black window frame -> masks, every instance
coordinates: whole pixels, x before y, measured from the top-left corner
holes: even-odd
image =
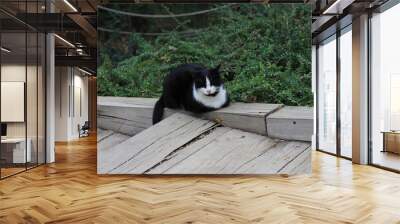
[[[11,13],[4,9],[0,6],[0,13],[7,15],[12,19],[21,24],[24,29],[10,32],[2,30],[2,24],[0,21],[0,46],[2,46],[2,34],[7,33],[20,33],[25,36],[25,88],[24,86],[25,92],[24,112],[25,132],[25,165],[24,169],[6,176],[2,175],[2,168],[0,165],[0,181],[26,171],[40,166],[46,164],[47,160],[47,33],[40,31],[15,17],[13,17]],[[32,137],[36,139],[36,159],[35,163],[30,163],[28,167],[27,156],[27,147],[28,133],[27,129],[28,125],[27,110],[27,80],[28,71],[27,73],[28,61],[28,33],[33,34],[36,38],[36,93],[36,136]],[[42,95],[44,97],[42,100],[44,117],[39,118],[39,68],[39,36],[42,35],[42,47],[41,51],[44,55],[41,55],[43,63],[42,72],[42,79],[44,91]],[[39,162],[39,119],[43,123],[43,143],[41,151],[44,153],[42,162]],[[27,7],[28,3],[32,3],[36,4],[36,10],[39,14],[39,3],[43,3],[46,4],[48,0],[20,0],[21,4],[25,4],[25,12],[27,12]],[[2,76],[2,53],[0,53],[0,83]],[[1,157],[2,147],[0,143],[0,159]],[[1,123],[1,113],[0,115],[0,125]],[[0,101],[1,99],[1,90],[0,92]],[[45,11],[47,13],[47,6]],[[1,103],[0,105],[0,112],[1,110]]]
[[[318,36],[315,38],[316,42],[315,58],[316,62],[315,63],[316,69],[315,80],[316,108],[316,134],[315,138],[316,144],[316,151],[321,152],[348,160],[352,160],[352,158],[342,155],[341,150],[341,133],[340,102],[340,83],[341,79],[340,54],[340,37],[344,34],[348,32],[352,32],[352,29],[349,29],[349,26],[352,26],[352,15],[347,15],[327,29]],[[327,41],[330,37],[331,39],[333,35],[335,37],[332,41],[336,41],[336,152],[334,153],[324,150],[319,147],[319,135],[320,131],[319,122],[320,117],[319,112],[319,65],[319,52],[318,50],[321,43]]]

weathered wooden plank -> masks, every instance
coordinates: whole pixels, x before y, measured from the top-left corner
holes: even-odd
[[[263,174],[272,174],[277,173],[295,159],[301,153],[306,150],[310,151],[309,148],[310,144],[305,142],[291,141],[281,141],[273,147],[268,150],[263,154],[253,160],[248,162],[235,171],[235,173],[240,173]]]
[[[98,126],[104,129],[111,130],[118,132],[123,134],[132,136],[144,130],[152,125],[152,117],[153,109],[155,102],[158,100],[153,98],[148,98],[114,97],[98,97],[97,120]],[[166,109],[165,114],[165,118],[177,111]]]
[[[113,106],[111,105],[120,106],[124,105],[127,106],[131,106],[135,105],[138,107],[153,107],[155,103],[157,100],[156,98],[152,98],[132,97],[123,97],[105,96],[99,96],[98,99],[98,104],[101,105],[108,105]]]
[[[311,148],[308,148],[301,153],[292,161],[280,170],[277,172],[280,174],[287,174],[291,175],[302,174],[310,174],[311,172]]]
[[[275,111],[283,106],[282,104],[275,104],[255,103],[243,103],[237,102],[239,103],[233,103],[228,107],[218,110],[219,113],[230,114],[236,114],[246,116],[264,117],[270,113]]]
[[[211,120],[215,120],[225,126],[263,135],[266,135],[265,117],[271,113],[281,108],[284,105],[278,104],[272,104],[250,103],[233,103],[228,107],[215,111],[204,114],[203,117]]]
[[[311,141],[312,136],[313,132],[313,108],[307,107],[297,107],[287,106],[273,113],[266,117],[266,125],[268,136],[275,138],[290,140]]]
[[[175,113],[154,126],[128,139],[128,136],[113,134],[103,139],[99,148],[98,173],[103,174],[218,174],[268,174],[285,173],[292,174],[308,170],[309,161],[307,156],[310,152],[309,148],[310,144],[305,142],[289,141],[283,141],[252,133],[226,127],[216,127],[216,123],[190,116],[185,114]]]
[[[197,150],[184,160],[163,172],[165,174],[249,174],[249,172],[235,172],[241,167],[262,155],[276,144],[280,141],[279,140],[275,140],[264,136],[246,132],[236,129],[232,129],[217,138],[212,137],[212,141],[207,141],[210,136],[205,136],[203,145],[194,143],[184,148],[182,151],[195,151],[191,148],[196,148]],[[259,163],[258,166],[268,166],[268,163]]]
[[[107,154],[108,155],[113,153],[110,149],[115,146],[127,140],[131,136],[123,135],[118,133],[114,133],[113,131],[106,130],[103,132],[112,133],[105,137],[100,140],[100,142],[98,139],[97,152],[97,157],[98,171],[100,171],[99,167],[105,162],[108,160]]]
[[[125,174],[141,174],[150,169],[174,151],[192,140],[216,125],[214,122],[200,119],[179,113],[175,113],[161,122],[155,125],[151,128],[145,130],[134,136],[122,143],[106,151],[101,151],[98,153],[103,153],[104,157],[108,159],[99,164],[99,173],[111,173],[116,174],[120,173]]]
[[[129,138],[131,137],[129,136],[117,133],[113,133],[105,138],[103,138],[97,148],[99,151],[104,149],[108,149],[113,147],[123,142]]]
[[[117,132],[131,136],[132,136],[142,131],[147,128],[149,124],[145,125],[141,124],[141,120],[137,119],[136,121],[134,120],[123,119],[121,118],[109,116],[99,115],[97,117],[97,122],[98,120],[99,127]]]
[[[105,129],[111,130],[132,136],[149,127],[152,125],[152,112],[156,99],[150,98],[107,97],[99,97],[98,104],[98,126]],[[284,105],[278,104],[246,103],[232,103],[229,107],[200,115],[168,109],[167,108],[164,117],[167,117],[176,112],[189,114],[192,116],[200,117],[219,122],[225,126],[255,133],[266,135],[265,117],[271,113],[281,108]]]
[[[207,145],[214,141],[218,141],[219,138],[226,133],[233,129],[226,127],[219,127],[207,134],[205,132],[204,136],[200,136],[198,141],[196,141],[190,144],[183,149],[178,151],[167,158],[165,158],[165,161],[161,163],[157,166],[152,169],[147,171],[146,173],[151,174],[161,174],[172,173],[169,170],[180,163],[185,163],[185,160],[189,157],[205,147]],[[185,173],[184,171],[179,173]]]
[[[152,125],[151,121],[152,115],[152,109],[154,104],[156,100],[154,99],[135,98],[109,97],[99,97],[98,108],[98,126],[104,129],[111,130],[132,136],[145,129]]]
[[[113,131],[109,130],[106,130],[98,128],[97,131],[97,142],[100,142],[105,138],[113,134]]]

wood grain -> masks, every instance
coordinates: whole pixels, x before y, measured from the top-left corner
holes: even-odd
[[[176,113],[153,126],[126,140],[124,135],[120,136],[113,134],[109,137],[101,137],[98,146],[98,166],[99,174],[275,174],[283,170],[294,175],[296,171],[309,171],[310,164],[295,160],[303,152],[310,154],[310,142],[285,141],[273,139],[260,135],[226,127],[217,127],[216,123],[184,114]],[[107,131],[100,130],[99,136],[107,135]],[[288,165],[294,161],[295,165]]]
[[[286,174],[293,175],[301,173],[305,173],[306,174],[311,172],[311,153],[307,149],[305,150],[294,158],[291,162],[286,165],[281,169],[277,172],[280,174]]]
[[[168,174],[186,173],[193,174],[257,174],[257,172],[249,173],[247,171],[241,172],[243,170],[238,170],[241,166],[263,154],[271,147],[275,144],[276,140],[270,139],[263,136],[242,131],[235,129],[231,129],[222,135],[217,137],[210,143],[204,144],[202,148],[183,161],[166,172]],[[260,163],[256,165],[260,167],[268,166],[268,163]],[[198,147],[190,144],[188,147],[189,151],[191,147]],[[278,154],[279,149],[276,149]],[[207,139],[208,135],[204,138]]]
[[[181,110],[165,109],[164,118],[166,118],[172,114],[177,112],[215,121],[225,126],[263,135],[275,138],[280,138],[290,140],[311,141],[311,137],[313,128],[313,113],[312,108],[302,107],[285,107],[281,104],[249,103],[233,103],[228,107],[224,108],[204,114],[195,114]],[[153,107],[157,99],[151,98],[115,97],[98,97],[98,119],[99,127],[132,136],[149,127],[152,125],[152,117]],[[272,127],[267,127],[269,123]]]
[[[100,142],[105,138],[108,137],[114,133],[114,132],[110,130],[98,129],[97,130],[97,141]]]
[[[205,136],[201,136],[199,140],[194,142],[189,145],[183,150],[181,150],[167,157],[163,163],[161,163],[157,166],[146,172],[148,174],[169,174],[173,173],[172,169],[178,166],[182,166],[181,162],[182,163],[187,164],[187,159],[198,152],[200,150],[204,149],[204,147],[210,144],[218,139],[226,133],[232,130],[231,128],[219,127],[212,132]]]
[[[204,114],[204,118],[217,121],[223,125],[228,127],[240,129],[246,131],[263,135],[267,135],[266,129],[265,118],[270,114],[278,110],[284,106],[281,104],[275,104],[253,103],[233,103],[228,107],[215,111]]]
[[[164,158],[177,149],[216,125],[214,122],[198,119],[187,115],[176,113],[151,128],[145,130],[109,150],[99,152],[104,160],[100,159],[99,168],[99,173],[108,174],[141,174],[157,164]]]
[[[97,148],[97,164],[102,164],[102,162],[108,160],[107,156],[111,154],[112,154],[112,148],[117,145],[125,141],[131,137],[126,135],[125,135],[108,130],[104,130],[100,129],[98,131],[99,135],[97,139],[98,143]],[[98,172],[101,172],[100,166],[96,166],[98,167]]]
[[[313,108],[308,107],[290,106],[286,106],[282,108],[271,114],[266,117],[266,124],[268,136],[275,138],[290,140],[294,139],[304,141],[311,141],[311,137],[313,134]]]
[[[238,173],[243,173],[266,174],[271,174],[280,173],[284,167],[288,166],[292,161],[305,151],[305,153],[310,153],[309,146],[310,148],[310,144],[305,142],[298,142],[290,141],[292,142],[285,141],[281,141],[276,144],[257,157],[243,165],[235,172]],[[303,164],[308,168],[309,164]],[[267,165],[259,165],[261,164],[269,164]]]

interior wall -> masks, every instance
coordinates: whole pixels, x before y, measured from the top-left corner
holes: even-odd
[[[71,124],[72,128],[71,132],[72,138],[79,138],[78,125],[81,126],[88,120],[88,77],[86,76],[82,76],[82,73],[78,70],[74,68],[74,72],[73,73],[74,77],[73,88],[71,89],[75,90],[72,92],[73,96],[72,95],[73,102],[72,117]]]
[[[24,82],[26,86],[26,92],[25,97],[26,107],[21,108],[26,115],[26,120],[22,122],[3,122],[7,124],[7,138],[25,138],[25,132],[28,139],[30,152],[27,154],[32,156],[28,161],[33,164],[42,163],[44,162],[44,124],[43,120],[44,96],[42,73],[42,69],[41,66],[20,64],[16,63],[10,64],[4,63],[1,67],[1,82]],[[2,110],[7,110],[7,108],[2,108]]]
[[[26,69],[25,64],[3,64],[1,67],[1,81],[4,82],[16,81],[21,82],[25,82]],[[7,122],[7,137],[18,137],[24,138],[25,136],[25,122]],[[35,97],[36,99],[36,91],[32,92],[32,88],[27,88],[27,97],[30,98]],[[30,120],[34,118],[31,116],[36,116],[36,114],[27,114],[28,116],[28,120]],[[28,72],[36,68],[32,66],[28,66]],[[33,100],[32,99],[27,102],[32,102]],[[29,105],[32,106],[36,107],[36,105]]]
[[[68,141],[79,138],[78,125],[81,126],[88,120],[89,114],[88,103],[89,105],[88,90],[88,77],[86,76],[76,68],[70,67],[56,67],[56,73],[55,112],[56,127],[55,140],[58,141]]]
[[[69,87],[70,79],[68,67],[56,67],[55,70],[55,125],[56,123],[55,132],[55,141],[68,141],[68,128],[69,107]]]

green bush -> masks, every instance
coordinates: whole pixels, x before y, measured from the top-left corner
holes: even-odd
[[[252,102],[282,103],[288,105],[312,105],[311,78],[311,42],[310,29],[311,13],[308,5],[276,5],[272,6],[259,4],[241,4],[237,6],[224,8],[208,16],[205,21],[201,21],[206,27],[191,35],[181,34],[179,30],[169,32],[165,35],[153,37],[147,37],[135,34],[123,37],[117,33],[103,37],[100,49],[101,62],[98,68],[98,94],[104,96],[156,97],[161,94],[163,77],[173,68],[182,63],[199,63],[211,67],[222,64],[221,71],[226,80],[225,84],[233,101]],[[199,21],[191,21],[185,18],[175,22],[187,30],[191,30],[190,25],[199,26]],[[173,5],[166,5],[173,11]],[[163,30],[162,25],[158,24],[159,29]],[[170,25],[170,20],[165,24]]]

